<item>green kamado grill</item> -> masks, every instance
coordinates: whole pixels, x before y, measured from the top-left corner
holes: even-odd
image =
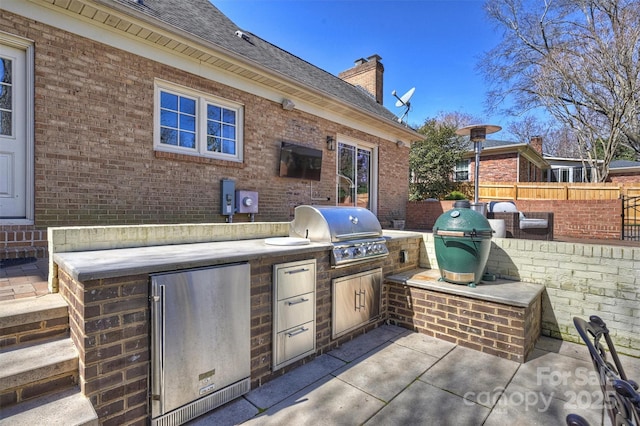
[[[473,287],[482,279],[491,246],[492,229],[485,216],[471,209],[464,207],[456,207],[444,213],[436,220],[433,230],[436,256],[442,280],[457,284],[464,284]]]

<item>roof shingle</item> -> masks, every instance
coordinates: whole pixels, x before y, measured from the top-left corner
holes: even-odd
[[[277,72],[295,81],[385,119],[394,121],[398,118],[382,105],[378,104],[369,94],[331,74],[245,30],[240,28],[211,3],[207,0],[146,0],[141,4],[131,0],[111,0],[118,3],[132,8],[148,16],[159,20],[242,57],[261,66]],[[239,30],[248,35],[248,40],[235,34]]]

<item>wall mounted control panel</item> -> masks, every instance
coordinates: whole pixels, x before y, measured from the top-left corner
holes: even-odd
[[[235,194],[236,202],[236,213],[245,213],[247,214],[258,213],[258,193],[254,191],[237,190]]]
[[[233,216],[235,212],[235,181],[227,179],[223,179],[221,182],[221,214],[228,216]]]

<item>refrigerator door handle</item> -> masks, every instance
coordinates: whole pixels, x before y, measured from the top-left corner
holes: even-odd
[[[151,399],[153,405],[158,405],[157,411],[162,413],[162,389],[164,389],[164,380],[162,360],[165,359],[162,352],[164,349],[164,313],[165,307],[164,305],[165,299],[164,295],[165,285],[154,285],[153,290],[152,303],[156,305],[152,311],[154,314],[152,320],[155,325],[154,329],[154,333],[152,337],[154,343],[152,352],[153,354],[152,365],[153,367],[152,376],[156,380],[152,380]]]

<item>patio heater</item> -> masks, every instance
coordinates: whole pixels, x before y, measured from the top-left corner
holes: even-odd
[[[486,135],[500,131],[502,128],[496,125],[481,124],[477,124],[464,127],[457,130],[455,134],[462,136],[469,136],[470,140],[474,143],[475,163],[474,178],[474,204],[472,205],[472,209],[477,210],[484,215],[485,213],[484,208],[479,205],[479,173],[480,153],[482,149],[482,142],[486,139]]]

